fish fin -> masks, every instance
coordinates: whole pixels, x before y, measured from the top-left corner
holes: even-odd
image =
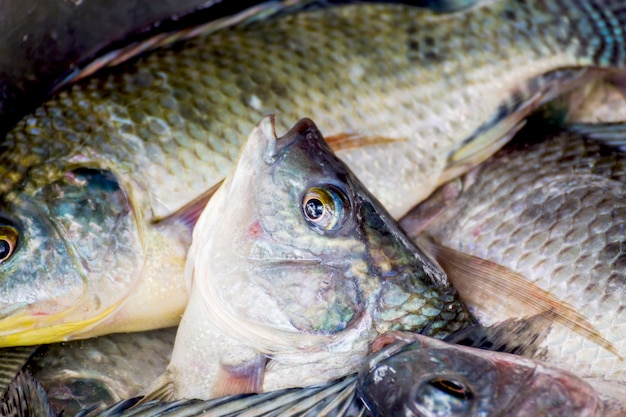
[[[204,209],[212,197],[222,184],[224,180],[223,179],[199,196],[179,209],[175,212],[165,217],[159,218],[154,220],[153,223],[161,225],[175,223],[182,223],[192,231]]]
[[[160,401],[174,401],[174,382],[169,370],[167,370],[149,385],[142,394],[144,396],[136,403],[139,405],[155,400]]]
[[[626,123],[610,123],[588,124],[580,124],[573,124],[566,126],[567,130],[598,141],[606,145],[614,147],[626,152]]]
[[[22,369],[28,361],[40,346],[25,346],[23,347],[13,347],[0,349],[0,399],[4,393],[5,393],[11,382]]]
[[[20,371],[9,385],[2,403],[0,403],[0,415],[7,417],[29,417],[33,416],[42,417],[55,417],[60,416],[54,410],[49,400],[46,392],[38,380],[26,372]]]
[[[526,123],[526,119],[514,124],[510,124],[505,120],[496,125],[491,129],[487,129],[482,133],[474,136],[464,142],[464,144],[448,157],[447,164],[437,184],[438,186],[446,183],[471,169],[487,159],[513,138]],[[521,117],[515,114],[516,118]]]
[[[241,364],[233,365],[220,364],[211,393],[212,397],[249,393],[257,393],[262,391],[263,381],[267,359],[265,355],[258,354]]]
[[[80,63],[55,83],[49,94],[52,95],[61,89],[93,74],[104,68],[119,65],[146,52],[184,40],[201,35],[207,35],[223,29],[237,25],[244,25],[276,15],[292,13],[308,6],[315,2],[312,0],[284,0],[263,2],[233,13],[215,12],[214,7],[222,2],[208,2],[213,9],[209,10],[209,20],[198,24],[196,18],[194,22],[194,15],[200,15],[199,11],[195,10],[187,16],[176,16],[177,25],[176,29],[154,34],[148,38],[129,43],[113,50],[106,51],[100,51],[99,56],[87,63]],[[210,17],[220,13],[222,13],[222,17],[216,19]],[[157,26],[166,27],[161,21]],[[186,26],[183,25],[186,20],[191,20]]]
[[[335,135],[325,136],[325,140],[334,152],[368,146],[387,144],[407,140],[402,138],[390,138],[379,136],[366,136],[355,133],[340,133]]]
[[[461,180],[458,178],[443,185],[437,189],[424,201],[415,207],[400,220],[399,224],[409,237],[415,238],[428,228],[429,225],[443,214],[450,203],[456,200],[461,194],[463,187]]]
[[[498,111],[473,134],[465,139],[454,149],[449,153],[446,166],[439,180],[438,185],[445,183],[484,161],[492,155],[511,139],[526,123],[525,119],[542,105],[562,94],[606,74],[605,70],[596,70],[585,68],[573,68],[553,71],[531,79],[511,94],[509,99],[502,102]]]
[[[499,264],[451,249],[436,243],[429,239],[420,238],[417,243],[437,260],[448,276],[450,281],[471,309],[479,309],[497,317],[521,317],[539,314],[549,314],[551,319],[599,345],[621,359],[621,357],[615,347],[599,333],[589,321],[574,308],[548,292],[531,283],[521,275]]]
[[[446,342],[493,351],[504,352],[532,358],[541,358],[545,353],[545,347],[540,346],[546,338],[550,330],[552,322],[550,315],[544,313],[521,319],[510,319],[489,326],[475,325],[458,331],[444,338]]]

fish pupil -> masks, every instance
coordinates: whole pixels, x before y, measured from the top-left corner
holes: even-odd
[[[0,239],[0,261],[3,261],[9,257],[11,253],[11,244],[6,240],[2,239],[1,241]]]
[[[324,210],[324,206],[322,202],[318,199],[312,198],[306,202],[305,207],[305,212],[308,218],[314,220],[319,219],[323,214]]]

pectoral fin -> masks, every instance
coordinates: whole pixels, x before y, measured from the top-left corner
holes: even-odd
[[[615,347],[598,332],[591,323],[572,306],[528,281],[521,275],[501,265],[445,247],[425,238],[420,238],[417,243],[427,252],[434,256],[446,273],[451,283],[457,290],[464,301],[471,307],[477,308],[493,317],[525,317],[541,314],[546,314],[555,322],[560,324],[603,347],[608,351],[621,358]]]
[[[232,365],[220,364],[213,387],[211,394],[212,397],[249,393],[258,393],[262,391],[263,380],[267,358],[266,356],[259,354],[252,358],[238,365]]]
[[[170,215],[153,221],[156,224],[182,223],[192,231],[204,209],[212,197],[222,184],[223,179],[216,184],[187,204]]]

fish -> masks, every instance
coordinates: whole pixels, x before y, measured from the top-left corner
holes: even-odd
[[[103,410],[85,407],[72,416],[77,417],[153,417],[158,416],[181,417],[222,417],[238,415],[259,416],[281,415],[287,417],[291,416],[308,417],[326,416],[345,417],[365,417],[369,415],[362,402],[356,396],[356,374],[352,376],[318,386],[290,389],[273,392],[232,396],[211,400],[181,400],[169,402],[153,401],[141,403],[141,397],[133,397],[119,402]],[[8,394],[0,404],[0,412],[7,417],[28,417],[32,416],[55,417],[68,414],[60,414],[49,401],[45,390],[39,381],[27,372],[20,372],[11,383]]]
[[[194,222],[212,192],[233,167],[245,139],[259,119],[270,113],[280,115],[278,130],[285,131],[304,115],[317,121],[335,150],[395,218],[400,217],[442,183],[469,169],[499,148],[533,108],[601,72],[623,68],[621,1],[549,2],[527,0],[487,2],[450,14],[404,5],[361,4],[330,7],[266,19],[190,39],[137,58],[65,88],[18,123],[4,138],[0,151],[0,210],[0,346],[30,345],[176,325],[188,300],[182,272]]]
[[[41,104],[49,94],[61,81],[69,78],[86,63],[96,61],[127,44],[135,44],[158,33],[189,25],[188,20],[199,21],[212,21],[215,27],[223,23],[216,20],[235,15],[244,10],[264,2],[258,1],[235,2],[231,1],[207,2],[199,0],[149,2],[141,0],[107,2],[106,7],[97,1],[30,0],[5,3],[0,24],[0,30],[4,35],[0,41],[0,56],[7,57],[0,66],[0,130],[3,135],[21,118]]]
[[[626,225],[626,154],[616,146],[626,138],[624,124],[578,124],[570,126],[549,126],[539,121],[521,131],[514,141],[474,171],[452,186],[453,190],[439,200],[446,202],[429,214],[419,208],[400,223],[411,236],[433,244],[421,246],[437,260],[481,324],[487,325],[513,317],[524,317],[564,305],[578,316],[574,321],[599,334],[604,342],[561,320],[545,339],[546,361],[585,377],[622,381],[626,380],[626,313],[624,229]],[[536,288],[519,298],[519,288]],[[553,300],[542,306],[540,301],[546,297]]]
[[[345,376],[356,370],[376,335],[389,330],[409,330],[442,337],[475,322],[440,269],[403,234],[391,216],[329,148],[318,128],[310,119],[302,119],[281,137],[276,136],[274,116],[261,120],[249,136],[237,165],[208,203],[196,224],[185,270],[190,299],[179,325],[171,359],[166,371],[147,391],[149,399],[212,398],[239,393],[269,391],[320,384]]]
[[[593,387],[591,383],[572,373],[547,363],[504,352],[499,352],[452,344],[415,333],[392,333],[381,337],[386,339],[377,354],[370,356],[359,373],[357,388],[358,394],[374,417],[391,416],[421,416],[426,417],[446,415],[465,416],[576,416],[623,416],[626,411],[626,385],[614,385],[613,389],[620,393],[622,397],[609,395]]]
[[[53,409],[71,417],[83,409],[102,410],[116,403],[136,396],[161,374],[165,371],[170,358],[176,332],[176,328],[163,329],[136,333],[121,333],[94,338],[53,344],[40,347],[25,364],[22,369],[38,381],[47,394],[47,398]]]

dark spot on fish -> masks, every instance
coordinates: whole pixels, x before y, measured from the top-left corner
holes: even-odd
[[[408,49],[412,51],[419,51],[419,45],[420,45],[418,41],[413,39],[410,39],[408,42]]]
[[[434,38],[430,36],[426,36],[424,39],[424,42],[427,47],[434,47],[436,42]]]
[[[277,97],[282,98],[287,97],[288,93],[288,91],[286,87],[282,84],[275,81],[272,81],[270,84],[271,90]]]
[[[441,57],[434,51],[429,51],[424,54],[424,56],[425,58],[430,61],[440,61],[441,59]]]
[[[516,13],[513,10],[509,9],[508,9],[501,13],[503,18],[509,20],[514,21],[518,20],[517,19]]]

